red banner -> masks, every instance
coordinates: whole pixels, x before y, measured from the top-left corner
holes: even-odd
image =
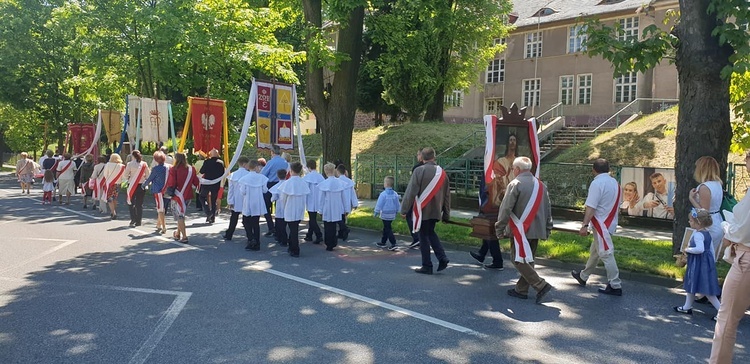
[[[194,137],[194,148],[196,152],[201,151],[207,154],[212,149],[222,150],[222,128],[224,117],[224,100],[218,100],[202,98],[189,98],[190,105],[193,135]]]
[[[81,154],[87,150],[95,139],[95,131],[96,129],[94,124],[68,124],[68,129],[70,134],[73,154]],[[98,151],[96,147],[90,152],[94,155],[97,155]]]

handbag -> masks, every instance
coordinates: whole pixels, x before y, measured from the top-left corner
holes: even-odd
[[[722,202],[719,210],[720,210],[722,217],[722,219],[726,221],[726,217],[724,215],[724,210],[731,212],[733,211],[733,207],[738,203],[734,196],[727,191],[723,191]]]

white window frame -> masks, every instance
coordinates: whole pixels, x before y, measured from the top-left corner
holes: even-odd
[[[444,95],[444,102],[448,107],[457,108],[463,108],[464,95],[462,90],[454,90],[449,94]]]
[[[579,52],[586,51],[586,47],[585,43],[587,40],[587,34],[584,34],[588,27],[585,25],[576,25],[568,28],[568,53],[575,53]]]
[[[590,105],[592,102],[592,94],[593,76],[592,72],[587,74],[581,74],[577,75],[576,86],[577,84],[577,91],[576,100],[577,104],[582,105]],[[586,84],[585,80],[588,80],[588,83]],[[581,82],[584,81],[584,84]]]
[[[485,80],[485,84],[504,82],[505,60],[504,58],[494,58],[490,63],[487,68]]]
[[[543,34],[541,30],[537,32],[529,32],[524,35],[525,43],[525,58],[537,58],[542,56],[543,39]]]
[[[559,102],[561,102],[565,105],[572,105],[574,101],[575,79],[574,75],[562,75],[559,79]]]
[[[504,37],[500,38],[494,38],[493,41],[493,46],[502,45],[506,44],[506,38]]]
[[[540,106],[541,86],[541,78],[533,78],[531,79],[522,79],[522,98],[523,106]]]
[[[631,102],[636,99],[637,95],[637,87],[638,75],[636,71],[632,71],[622,75],[618,77],[614,80],[614,93],[613,97],[614,103],[626,103]]]
[[[496,114],[500,112],[500,108],[503,104],[503,99],[501,98],[487,98],[489,99],[485,99],[485,114]]]
[[[633,16],[635,17],[622,18],[618,20],[620,25],[620,32],[618,35],[619,40],[623,41],[631,39],[639,40],[639,16]]]

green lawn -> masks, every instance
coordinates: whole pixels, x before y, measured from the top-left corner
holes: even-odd
[[[615,236],[614,241],[618,266],[621,270],[626,271],[651,274],[665,277],[682,278],[685,270],[674,265],[674,260],[671,255],[672,241],[659,241],[635,239]],[[592,236],[584,237],[571,233],[559,231],[553,231],[549,239],[540,242],[537,252],[537,256],[569,263],[585,264],[589,254],[589,248],[592,240]],[[478,247],[482,244],[479,239],[469,236],[471,229],[463,226],[439,223],[435,228],[442,241],[469,247]],[[373,209],[364,207],[357,209],[350,215],[349,222],[350,226],[375,230],[382,230],[382,224],[381,220],[373,216]],[[408,229],[404,219],[399,216],[393,224],[394,233],[408,236]],[[724,277],[728,271],[729,265],[721,263],[718,268],[719,276]],[[501,240],[501,246],[504,252],[509,251],[509,240]],[[453,219],[458,222],[468,223],[467,219]]]

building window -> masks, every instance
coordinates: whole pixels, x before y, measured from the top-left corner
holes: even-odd
[[[537,78],[535,79],[523,79],[523,93],[522,97],[523,101],[523,106],[539,106],[540,102],[541,78]]]
[[[630,18],[619,19],[620,30],[619,37],[619,41],[630,40],[638,40],[639,36],[639,17],[628,17]]]
[[[539,10],[533,15],[531,16],[535,17],[539,17],[551,15],[556,13],[557,11],[553,9],[549,8],[543,8]]]
[[[570,105],[573,103],[574,81],[574,76],[570,75],[565,75],[560,77],[560,87],[559,100],[565,105]]]
[[[578,104],[587,105],[591,104],[592,94],[592,74],[583,74],[578,76]]]
[[[637,85],[637,72],[630,72],[624,74],[620,76],[615,79],[615,103],[622,103],[634,101],[636,97]]]
[[[568,53],[574,53],[579,52],[587,50],[586,49],[585,43],[587,39],[587,35],[585,33],[588,28],[584,25],[575,26],[569,27],[569,36]]]
[[[502,45],[506,44],[506,38],[502,37],[504,38],[494,38],[493,41],[493,46]]]
[[[448,107],[459,107],[457,108],[463,107],[463,91],[461,90],[455,90],[451,93],[445,95],[444,102]]]
[[[495,114],[499,113],[500,109],[500,106],[503,105],[503,99],[501,98],[494,98],[492,99],[486,99],[485,102],[485,114]]]
[[[505,59],[493,59],[488,66],[486,74],[486,83],[496,83],[504,81],[504,75]]]
[[[525,39],[525,58],[534,58],[542,56],[542,32],[532,32],[526,34]]]

